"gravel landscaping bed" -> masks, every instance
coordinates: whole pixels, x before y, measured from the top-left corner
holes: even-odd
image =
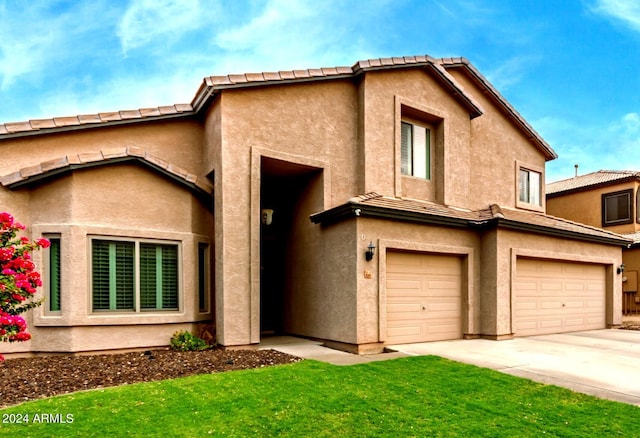
[[[71,355],[42,356],[38,357],[9,359],[0,363],[0,408],[18,404],[26,401],[84,390],[142,382],[154,381],[194,375],[263,367],[298,362],[300,358],[272,350],[231,350],[214,349],[198,352],[177,352],[169,350],[157,350],[141,352],[118,354],[77,356]]]

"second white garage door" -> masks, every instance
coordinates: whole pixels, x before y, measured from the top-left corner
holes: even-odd
[[[387,344],[396,344],[458,339],[462,338],[461,310],[462,306],[461,285],[462,262],[460,257],[453,256],[402,252],[388,252],[387,256],[386,285]]]
[[[516,336],[524,336],[598,329],[605,328],[605,269],[604,265],[520,258],[517,263],[514,291],[513,328]]]

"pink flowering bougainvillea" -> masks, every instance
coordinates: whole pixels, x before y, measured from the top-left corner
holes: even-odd
[[[39,239],[32,243],[27,237],[17,237],[17,234],[26,228],[14,220],[13,216],[5,212],[0,214],[0,342],[13,342],[30,340],[31,336],[27,331],[27,324],[21,314],[40,305],[42,301],[36,301],[32,298],[36,292],[36,288],[42,285],[40,274],[35,269],[30,253],[35,250],[49,247],[50,243],[47,239]],[[0,354],[0,361],[5,360]]]

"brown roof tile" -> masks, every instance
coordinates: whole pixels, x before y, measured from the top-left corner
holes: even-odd
[[[546,185],[546,195],[553,195],[568,192],[579,191],[594,187],[616,183],[628,179],[640,179],[640,172],[632,171],[602,170],[571,178],[550,183]]]
[[[167,115],[176,114],[177,111],[174,105],[170,105],[168,106],[162,106],[158,107],[159,112],[163,115]]]
[[[20,171],[9,174],[0,177],[0,182],[3,186],[7,186],[21,181],[25,179],[22,175]]]
[[[138,157],[145,157],[145,152],[142,148],[134,146],[128,146],[127,149],[127,154],[131,156]]]
[[[85,124],[102,123],[102,120],[98,114],[91,114],[89,115],[80,115],[78,116],[78,120],[80,124]]]
[[[246,80],[249,82],[261,82],[265,81],[264,75],[261,73],[248,73],[244,76],[246,76]]]
[[[14,185],[28,183],[30,179],[40,180],[35,177],[46,177],[49,172],[67,168],[71,170],[76,166],[86,165],[91,167],[95,163],[109,163],[112,159],[130,157],[156,166],[180,179],[193,190],[194,187],[209,194],[213,194],[213,187],[204,177],[200,178],[193,174],[189,173],[187,169],[168,162],[137,147],[107,148],[101,151],[71,155],[50,160],[27,167],[21,169],[8,175],[0,176],[0,184],[6,187],[10,187]]]
[[[277,81],[281,80],[280,74],[277,72],[267,72],[263,73],[263,76],[266,81]]]
[[[49,172],[49,171],[65,167],[69,165],[69,162],[66,156],[62,157],[41,163],[41,169],[43,173]]]
[[[157,116],[161,115],[161,114],[158,108],[143,108],[145,109],[140,109],[140,116],[143,117],[150,117]]]
[[[55,122],[56,127],[63,127],[70,126],[79,125],[80,123],[77,116],[73,116],[69,117],[57,117],[52,120]]]
[[[31,119],[30,124],[33,129],[40,129],[55,128],[56,126],[55,121],[51,119],[39,119],[37,120],[32,120]]]
[[[139,110],[125,110],[119,112],[121,117],[123,120],[130,119],[136,119],[141,118],[141,114]]]
[[[23,178],[27,178],[42,173],[42,168],[40,164],[39,164],[31,166],[20,169],[20,174]]]
[[[105,122],[108,121],[118,121],[122,119],[120,113],[121,112],[105,112],[103,113],[99,113],[99,118],[100,116],[101,121]]]
[[[296,78],[294,72],[292,71],[280,71],[279,73],[281,80],[291,80]]]
[[[89,163],[103,161],[104,157],[101,152],[93,152],[89,153],[86,153],[78,154],[78,157],[80,161],[80,163]]]
[[[128,151],[126,147],[114,147],[110,148],[106,148],[102,150],[102,156],[106,159],[110,159],[126,157],[128,156]]]
[[[28,131],[32,130],[32,128],[29,122],[17,122],[13,123],[6,123],[5,126],[7,131],[10,132],[17,132]]]

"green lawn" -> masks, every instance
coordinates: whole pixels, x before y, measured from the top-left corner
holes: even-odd
[[[115,436],[242,436],[404,436],[514,436],[572,436],[583,437],[638,436],[640,432],[640,408],[630,405],[606,401],[553,386],[547,386],[489,370],[430,356],[404,358],[346,367],[340,367],[313,361],[275,367],[207,375],[84,392],[32,402],[1,410],[0,436]],[[63,424],[46,423],[43,414],[55,419],[74,420]],[[29,424],[6,424],[28,414]]]

